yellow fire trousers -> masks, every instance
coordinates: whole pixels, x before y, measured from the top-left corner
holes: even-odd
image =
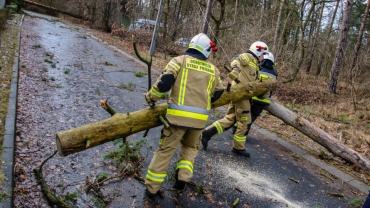
[[[230,103],[228,107],[228,110],[226,114],[222,119],[218,120],[211,125],[206,128],[206,130],[207,130],[214,127],[217,129],[218,135],[222,133],[226,130],[231,127],[236,123],[237,123],[237,129],[234,135],[233,142],[233,148],[240,150],[246,149],[245,148],[246,137],[245,134],[249,128],[248,126],[251,122],[251,113],[250,111],[251,107],[250,100],[244,100],[236,103]]]
[[[160,145],[155,152],[148,169],[145,182],[146,187],[149,192],[155,194],[160,188],[162,184],[167,176],[168,167],[171,159],[179,144],[180,144],[180,149],[178,157],[178,163],[176,168],[179,170],[177,179],[182,181],[189,182],[193,174],[193,166],[196,155],[197,156],[200,146],[200,142],[202,130],[189,129],[182,127],[171,126],[168,128],[164,127],[161,134]]]

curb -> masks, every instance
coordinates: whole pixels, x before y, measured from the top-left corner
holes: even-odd
[[[15,50],[14,60],[13,67],[11,84],[10,88],[8,108],[5,124],[5,131],[3,145],[2,161],[1,168],[4,174],[5,179],[2,185],[2,190],[8,197],[4,201],[0,203],[0,207],[4,208],[13,207],[13,195],[14,183],[13,179],[14,173],[14,158],[15,146],[14,142],[16,129],[16,107],[17,103],[18,83],[18,71],[20,48],[20,41],[21,29],[24,17],[24,13],[19,24],[18,39],[18,46]]]
[[[267,130],[255,124],[252,124],[252,126],[258,133],[263,135],[265,136],[272,141],[276,142],[286,148],[315,165],[331,174],[336,177],[342,180],[342,182],[346,183],[352,186],[367,195],[369,191],[369,186],[360,181],[359,181],[348,174],[328,164],[321,161],[309,153],[302,149],[296,146],[291,144],[284,140],[278,137],[274,134]]]
[[[336,177],[342,180],[342,182],[346,183],[357,189],[366,195],[369,193],[369,186],[364,183],[360,181],[359,181],[350,175],[344,172],[329,164],[323,162],[304,150],[278,137],[273,133],[253,123],[251,128],[255,130],[258,133],[263,135],[268,139],[272,141],[276,142],[280,145],[288,149],[306,160],[324,170]],[[218,108],[224,113],[228,112],[226,107],[225,107],[223,108]]]

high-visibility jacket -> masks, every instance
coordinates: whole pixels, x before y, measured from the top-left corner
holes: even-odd
[[[155,101],[162,97],[164,93],[158,87],[159,82],[163,81],[162,76],[169,74],[173,74],[174,80],[169,97],[166,117],[169,123],[173,125],[198,129],[202,129],[205,127],[211,108],[211,98],[216,91],[223,91],[224,89],[220,77],[220,73],[216,66],[206,60],[198,59],[188,55],[184,55],[173,58],[168,64],[163,72],[158,78],[156,82],[149,91],[151,99]]]
[[[233,70],[232,70],[231,74],[234,74],[236,79],[237,78],[241,83],[250,82],[256,80],[257,76],[257,70],[259,69],[258,62],[257,58],[256,58],[250,53],[242,53],[237,56],[234,60],[232,60],[230,64]]]
[[[261,61],[261,63],[258,75],[258,79],[263,79],[272,78],[277,79],[278,73],[277,75],[277,71],[274,68],[274,64],[271,60],[265,59]],[[258,97],[256,96],[252,97],[253,102],[256,102],[265,104],[269,105],[271,101],[271,97],[272,93],[273,92],[269,91],[262,96]]]

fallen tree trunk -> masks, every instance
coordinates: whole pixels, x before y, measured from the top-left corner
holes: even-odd
[[[82,16],[78,15],[68,12],[64,11],[48,6],[35,2],[27,0],[20,0],[26,3],[40,7],[51,11],[57,12],[59,13],[68,15],[72,17],[80,19],[85,19]]]
[[[166,114],[167,104],[158,104],[153,108],[148,108],[124,114],[120,113],[115,113],[111,118],[72,129],[56,133],[56,142],[59,155],[64,156],[81,151],[119,138],[124,138],[135,133],[162,125],[162,123],[159,118],[160,115],[164,116]],[[266,79],[262,81],[258,80],[253,82],[237,84],[232,87],[230,92],[224,92],[220,99],[211,105],[213,109],[227,104],[231,101],[235,102],[257,96],[262,95],[267,91],[275,89],[276,85],[276,79]]]
[[[327,149],[333,154],[353,163],[360,167],[364,168],[366,170],[370,170],[370,161],[360,155],[360,154],[341,143],[331,135],[319,128],[315,126],[307,120],[297,115],[293,112],[286,108],[276,103],[272,102],[271,101],[271,105],[264,107],[269,113],[285,122],[287,124],[295,128],[307,136]]]

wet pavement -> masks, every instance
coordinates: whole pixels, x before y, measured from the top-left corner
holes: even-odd
[[[99,99],[108,99],[110,105],[120,112],[132,112],[147,107],[143,95],[147,90],[147,77],[136,77],[134,72],[145,72],[146,68],[141,66],[131,59],[123,56],[87,35],[88,30],[81,27],[56,21],[50,17],[34,18],[26,15],[23,24],[21,38],[20,63],[19,86],[17,117],[17,127],[15,165],[15,186],[14,207],[50,207],[37,183],[32,170],[56,150],[55,133],[108,118],[109,114],[100,107]],[[146,202],[144,195],[144,185],[132,176],[121,180],[111,180],[103,185],[101,190],[110,202],[104,206],[97,204],[95,194],[85,191],[85,177],[94,178],[100,173],[105,172],[113,176],[117,171],[115,164],[109,160],[103,160],[103,156],[116,148],[111,142],[65,157],[55,156],[44,165],[44,174],[46,182],[57,195],[62,196],[74,192],[78,192],[78,198],[73,207],[230,207],[237,197],[241,199],[238,207],[349,207],[348,201],[356,197],[359,191],[332,176],[332,180],[321,175],[325,172],[303,159],[295,156],[292,152],[253,131],[247,142],[247,146],[252,158],[244,158],[231,153],[232,136],[229,131],[211,140],[207,151],[201,150],[195,161],[193,182],[204,187],[207,193],[197,195],[195,187],[190,186],[178,196],[170,190],[174,181],[173,176],[176,163],[176,155],[172,158],[167,178],[162,189],[165,193],[165,198]],[[158,146],[160,127],[150,129],[142,155],[148,155],[140,174],[145,176],[153,152]],[[142,139],[143,131],[126,138],[131,141]],[[341,193],[345,197],[334,197],[329,193]]]

